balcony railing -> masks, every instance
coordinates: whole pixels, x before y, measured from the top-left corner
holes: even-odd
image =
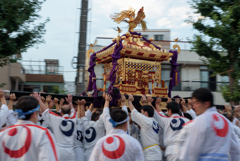
[[[52,75],[63,75],[63,67],[61,66],[54,66],[38,65],[22,65],[24,69],[25,74],[37,74]]]

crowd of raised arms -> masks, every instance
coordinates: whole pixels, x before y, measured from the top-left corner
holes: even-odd
[[[11,93],[8,105],[5,99],[4,92],[0,90],[1,109],[0,110],[0,161],[165,161],[240,161],[240,109],[238,105],[234,107],[226,105],[224,110],[217,110],[213,103],[214,101],[212,93],[208,89],[200,88],[193,92],[191,99],[186,100],[177,97],[174,102],[169,97],[166,106],[166,111],[161,111],[161,98],[152,99],[152,96],[142,96],[140,103],[142,108],[135,108],[133,104],[134,98],[130,93],[127,100],[123,94],[119,102],[119,107],[109,107],[112,97],[107,93],[103,95],[105,102],[103,109],[95,109],[93,103],[87,108],[85,100],[77,100],[73,105],[72,96],[70,94],[64,99],[59,100],[49,95],[45,98],[36,92],[28,96],[23,96],[17,99],[15,110],[13,110],[13,103],[16,99],[15,94]],[[54,106],[57,110],[52,110]]]

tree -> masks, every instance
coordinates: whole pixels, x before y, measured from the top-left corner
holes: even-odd
[[[221,75],[227,75],[229,78],[229,84],[222,87],[223,89],[228,91],[232,95],[224,99],[231,101],[229,102],[232,104],[237,104],[239,101],[239,92],[234,92],[235,90],[239,91],[240,87],[238,84],[238,80],[240,76],[240,56],[239,52],[240,42],[240,0],[193,0],[189,3],[193,9],[195,14],[200,14],[199,18],[194,20],[195,19],[191,17],[186,21],[192,23],[194,29],[198,30],[201,34],[195,34],[192,41],[193,46],[192,49],[194,51],[199,55],[205,57],[208,64],[209,68],[217,73],[226,72]]]
[[[50,20],[48,19],[43,22],[38,22],[41,17],[38,13],[41,9],[41,5],[46,0],[0,0],[0,66],[6,65],[10,56],[15,54],[19,54],[26,51],[30,47],[34,45],[39,43],[43,43],[45,41],[41,38],[45,32],[45,24]]]

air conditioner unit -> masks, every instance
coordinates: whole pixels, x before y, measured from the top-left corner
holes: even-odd
[[[190,86],[185,86],[184,89],[184,91],[191,91],[192,87]]]

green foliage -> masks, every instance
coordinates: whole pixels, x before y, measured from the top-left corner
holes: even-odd
[[[222,85],[218,87],[220,87],[220,91],[222,94],[222,95],[226,102],[230,102],[230,100],[237,101],[239,101],[240,99],[240,85],[236,84],[234,85],[233,90],[231,93],[230,86],[228,84],[224,84]]]
[[[239,78],[240,64],[240,55],[239,51],[240,45],[240,0],[192,0],[190,3],[192,8],[194,9],[194,13],[200,15],[197,19],[192,17],[191,17],[186,21],[192,24],[194,29],[198,30],[200,34],[195,34],[191,41],[193,45],[192,50],[204,58],[208,65],[210,69],[217,73],[224,72],[226,73],[222,74],[222,76],[227,74],[230,78],[230,88],[225,87],[223,91],[234,92],[233,89],[236,89],[237,85],[236,83]],[[225,71],[233,69],[233,72],[225,72]]]
[[[67,94],[67,91],[63,90],[60,90],[58,86],[55,86],[54,88],[53,86],[54,94]]]
[[[7,84],[5,83],[1,83],[0,86],[1,89],[3,87]]]
[[[39,21],[41,17],[37,14],[41,9],[41,5],[46,0],[0,0],[0,57],[1,61],[0,62],[0,66],[6,65],[8,61],[8,56],[21,53],[26,51],[30,47],[34,46],[34,45],[39,43],[43,43],[45,41],[41,38],[45,32],[45,24],[50,20],[48,19],[43,22]]]

